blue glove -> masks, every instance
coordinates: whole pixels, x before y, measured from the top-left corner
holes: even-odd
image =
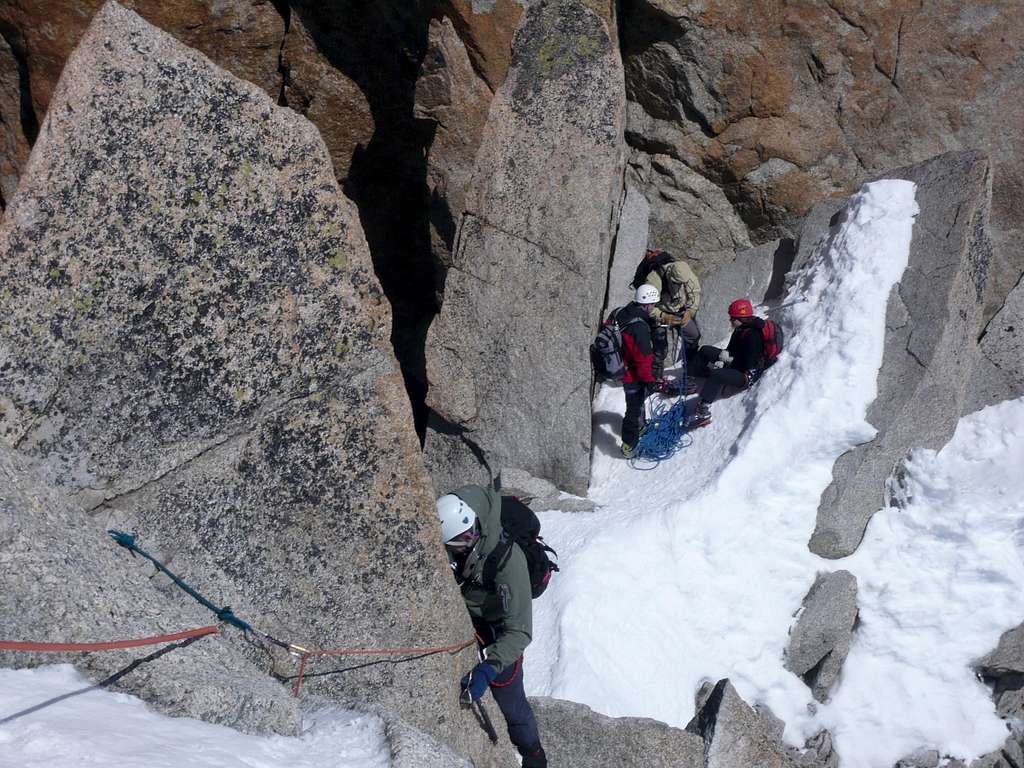
[[[468,691],[470,697],[472,701],[478,701],[484,694],[490,685],[496,678],[498,674],[496,668],[491,664],[487,662],[482,662],[475,667],[472,671],[464,676],[461,681],[461,685],[464,692]]]

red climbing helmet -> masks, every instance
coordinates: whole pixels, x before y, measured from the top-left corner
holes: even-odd
[[[729,306],[728,311],[729,317],[735,319],[749,317],[753,317],[753,308],[751,302],[747,299],[736,299]]]

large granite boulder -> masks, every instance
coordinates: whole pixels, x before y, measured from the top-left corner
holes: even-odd
[[[841,571],[819,574],[803,601],[797,621],[791,631],[785,658],[785,666],[804,680],[811,689],[815,700],[827,702],[830,689],[837,679],[848,652],[858,614],[856,577],[848,571]]]
[[[863,3],[816,0],[782,5],[775,0],[728,0],[699,4],[684,0],[640,0],[623,4],[620,25],[630,105],[626,138],[633,147],[650,155],[670,155],[721,188],[751,232],[753,243],[794,235],[799,219],[824,196],[848,193],[880,173],[965,147],[986,150],[993,162],[992,232],[996,254],[987,290],[985,320],[993,314],[1024,269],[1024,251],[1018,247],[1024,225],[1022,130],[1024,123],[1024,19],[1015,0],[997,0],[983,4],[945,3],[923,5],[915,0]]]
[[[624,94],[620,59],[604,21],[579,0],[543,0],[528,7],[517,30],[510,72],[493,100],[445,283],[444,304],[428,335],[427,366],[430,387],[427,402],[432,412],[424,449],[437,487],[483,479],[505,467],[521,469],[576,493],[584,493],[589,482],[590,366],[587,350],[598,323],[604,297],[623,170]]]
[[[5,195],[14,171],[20,173],[20,145],[34,142],[38,126],[45,115],[65,62],[104,0],[34,0],[28,3],[0,3],[0,30],[18,60],[12,73],[0,50],[1,80],[12,75],[18,84],[21,118],[12,120],[0,100],[0,167],[6,170]],[[236,0],[212,3],[205,0],[126,0],[125,5],[188,45],[201,51],[237,76],[255,83],[276,97],[283,86],[277,58],[286,32],[285,20],[273,3],[259,0]]]
[[[549,762],[553,765],[580,768],[604,768],[614,766],[621,768],[704,768],[704,744],[699,736],[652,719],[626,717],[614,718],[599,714],[582,704],[545,697],[534,697],[529,700],[536,714]]]
[[[976,666],[979,674],[985,678],[993,685],[997,711],[1002,717],[1024,719],[1024,623],[1015,628],[1004,633],[1000,638],[997,648],[980,660]]]
[[[196,603],[173,599],[155,586],[141,560],[126,558],[120,548],[79,509],[73,506],[31,472],[26,459],[0,445],[0,587],[5,597],[0,603],[0,622],[5,640],[82,643],[140,639],[214,625],[218,622]],[[0,652],[0,667],[19,668],[55,663],[72,663],[96,683],[157,650],[165,653],[135,669],[112,685],[110,689],[138,695],[164,714],[199,718],[250,732],[297,734],[302,721],[296,700],[259,665],[253,664],[223,634],[199,638],[177,647],[172,644],[92,653]]]
[[[808,740],[803,751],[782,743],[783,724],[767,709],[750,707],[739,695],[726,678],[713,685],[707,684],[697,695],[697,712],[686,728],[688,732],[698,735],[704,740],[704,768],[835,768],[837,761],[828,732],[823,731]]]
[[[19,188],[0,228],[0,282],[4,287],[0,325],[0,439],[39,464],[48,481],[106,525],[138,531],[141,545],[166,561],[192,585],[270,634],[311,647],[441,647],[473,637],[439,545],[431,486],[423,467],[406,397],[388,341],[390,314],[373,275],[354,206],[340,193],[321,137],[309,122],[112,2],[100,11],[67,66]],[[435,655],[408,667],[382,666],[309,680],[306,687],[352,702],[374,700],[485,765],[489,749],[455,704],[456,681],[474,654]],[[226,638],[264,665],[266,656],[229,632]],[[330,663],[319,661],[308,672],[326,671]]]
[[[878,376],[877,396],[867,412],[867,420],[879,430],[872,440],[843,454],[833,466],[833,479],[821,496],[815,530],[808,545],[812,552],[831,559],[850,555],[859,545],[869,518],[884,505],[884,488],[894,466],[912,447],[939,448],[951,437],[964,406],[975,359],[991,251],[987,230],[991,192],[991,165],[983,152],[948,153],[922,164],[894,171],[886,177],[910,180],[917,184],[916,199],[921,211],[915,223],[907,270],[888,300],[883,361]],[[817,239],[813,233],[801,232],[801,238]]]

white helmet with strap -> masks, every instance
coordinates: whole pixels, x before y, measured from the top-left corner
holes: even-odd
[[[477,518],[476,514],[468,504],[455,494],[447,494],[440,497],[436,504],[437,512],[442,528],[442,541],[447,542],[473,527]]]
[[[645,283],[636,288],[634,301],[639,304],[647,305],[657,303],[660,299],[660,292],[655,286]]]

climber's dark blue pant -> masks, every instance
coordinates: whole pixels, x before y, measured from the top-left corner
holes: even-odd
[[[525,694],[522,670],[522,657],[513,665],[504,671],[491,683],[490,690],[506,721],[509,738],[524,758],[523,765],[543,768],[547,765],[542,748],[536,719]]]
[[[642,382],[630,382],[623,385],[626,402],[626,409],[622,424],[621,435],[623,445],[635,447],[645,422],[645,403],[648,389],[648,385]]]
[[[727,366],[716,369],[709,367],[713,362],[717,361],[722,349],[712,346],[704,346],[699,349],[698,358],[699,362],[698,374],[708,377],[700,390],[700,399],[702,403],[709,404],[715,402],[722,394],[724,389],[728,387],[738,391],[747,388],[747,377],[744,372]]]

